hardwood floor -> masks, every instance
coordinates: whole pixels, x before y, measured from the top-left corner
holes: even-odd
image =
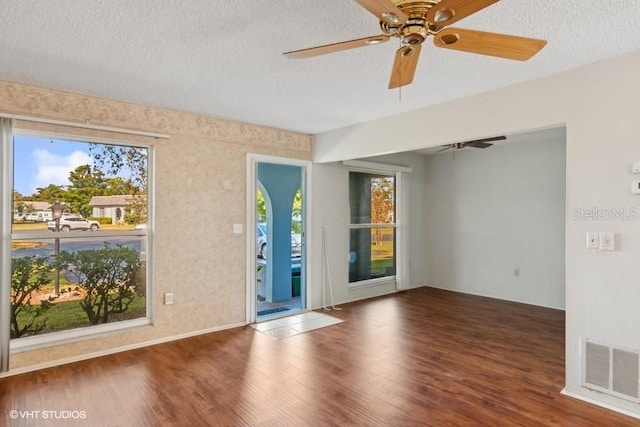
[[[0,425],[27,426],[295,426],[458,426],[639,426],[640,421],[560,395],[564,382],[564,312],[425,288],[343,306],[331,314],[346,320],[339,324],[278,341],[249,327],[238,328],[17,376],[0,379]],[[11,409],[22,411],[59,411],[43,419],[43,413],[10,420]],[[69,416],[62,411],[84,411],[85,418],[58,420],[51,417]]]

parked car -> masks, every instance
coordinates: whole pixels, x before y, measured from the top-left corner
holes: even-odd
[[[46,222],[53,219],[51,211],[47,210],[40,210],[42,211],[37,211],[25,213],[22,218],[23,221]]]
[[[38,212],[31,212],[24,214],[23,219],[23,221],[39,221]]]
[[[134,230],[137,231],[142,231],[147,230],[147,224],[145,223],[141,224],[138,224],[134,226]]]
[[[80,230],[85,231],[89,230],[94,231],[98,230],[101,227],[97,221],[88,220],[82,217],[78,216],[64,216],[60,218],[59,231],[66,232]],[[52,231],[56,231],[56,220],[52,221],[49,221],[47,228]]]
[[[257,257],[259,258],[266,259],[267,255],[267,227],[266,223],[258,223],[256,233],[257,233],[256,246]],[[291,251],[292,257],[301,257],[302,246],[301,235],[293,232],[291,234]]]

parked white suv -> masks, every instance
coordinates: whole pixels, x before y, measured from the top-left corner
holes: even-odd
[[[59,230],[63,232],[75,231],[78,230],[86,231],[88,230],[95,231],[99,229],[99,223],[96,221],[91,221],[79,216],[63,216],[60,220]],[[56,221],[48,221],[48,229],[52,231],[56,231]]]

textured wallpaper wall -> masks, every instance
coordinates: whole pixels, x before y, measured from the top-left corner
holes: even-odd
[[[155,148],[155,226],[153,260],[154,325],[98,336],[87,340],[12,354],[11,370],[62,360],[184,334],[241,323],[245,321],[245,234],[233,234],[232,223],[246,223],[246,154],[252,153],[310,160],[312,153],[312,136],[275,129],[71,93],[0,81],[0,112],[80,123],[145,131],[171,135],[169,140],[117,135],[120,140],[150,141]],[[34,129],[113,138],[108,132],[103,132],[21,122],[17,126]],[[162,306],[164,292],[174,292],[174,305]],[[195,217],[199,221],[184,221]]]

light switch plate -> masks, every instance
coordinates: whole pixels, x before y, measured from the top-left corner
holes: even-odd
[[[587,249],[598,249],[600,240],[599,239],[599,233],[597,232],[587,232],[586,241],[586,245]]]
[[[240,224],[237,223],[233,225],[233,230],[234,234],[242,234],[243,232],[243,224],[240,223]]]
[[[615,236],[613,232],[602,232],[599,236],[600,243],[599,244],[599,250],[604,251],[614,251],[615,249]]]
[[[164,295],[164,304],[166,305],[170,305],[174,303],[174,294],[171,292],[166,292]]]

